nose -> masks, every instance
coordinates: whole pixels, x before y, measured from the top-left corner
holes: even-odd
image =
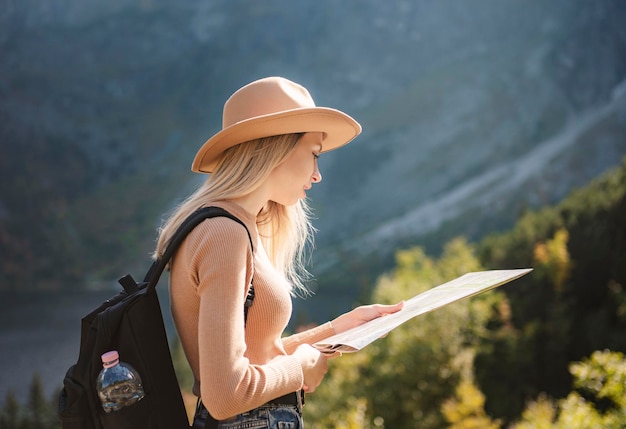
[[[318,183],[322,181],[322,176],[316,163],[314,171],[311,177],[311,181],[314,183]]]

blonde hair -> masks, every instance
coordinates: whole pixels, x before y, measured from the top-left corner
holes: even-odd
[[[234,199],[245,196],[257,189],[265,180],[276,166],[283,162],[295,147],[303,133],[267,137],[249,141],[232,147],[226,150],[214,171],[201,186],[175,209],[159,230],[157,245],[153,256],[156,260],[163,254],[175,231],[190,214],[213,201]],[[306,245],[313,242],[313,228],[311,224],[309,208],[305,200],[300,200],[294,206],[285,206],[271,201],[267,203],[257,215],[257,226],[260,238],[275,269],[286,277],[295,289],[302,293],[308,293],[304,283],[309,276],[305,266]]]

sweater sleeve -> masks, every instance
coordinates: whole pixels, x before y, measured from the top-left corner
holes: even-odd
[[[252,364],[246,356],[246,348],[243,305],[253,270],[253,257],[246,231],[234,221],[226,218],[213,218],[202,223],[194,236],[197,241],[191,245],[196,249],[191,256],[189,273],[196,278],[200,300],[198,327],[198,337],[200,389],[203,402],[214,419],[224,419],[259,406],[272,399],[302,388],[304,378],[300,363],[290,355],[279,355],[260,365]]]
[[[283,345],[288,354],[292,354],[300,344],[313,344],[331,336],[335,334],[331,322],[326,322],[326,323],[310,329],[282,338]]]

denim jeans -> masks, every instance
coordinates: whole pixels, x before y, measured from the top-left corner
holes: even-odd
[[[242,413],[232,418],[219,422],[217,428],[220,429],[301,429],[304,427],[301,414],[296,405],[290,405],[266,404],[247,412]],[[203,423],[197,416],[195,423]]]
[[[218,426],[219,429],[303,429],[303,423],[302,418],[296,406],[288,405],[272,405],[265,405],[247,412],[238,415],[233,418],[226,421],[221,421]]]

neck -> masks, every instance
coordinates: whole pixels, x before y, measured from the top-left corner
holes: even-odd
[[[239,206],[248,213],[255,218],[262,209],[266,204],[267,204],[268,200],[261,188],[245,196],[237,198],[231,199],[231,201]]]

